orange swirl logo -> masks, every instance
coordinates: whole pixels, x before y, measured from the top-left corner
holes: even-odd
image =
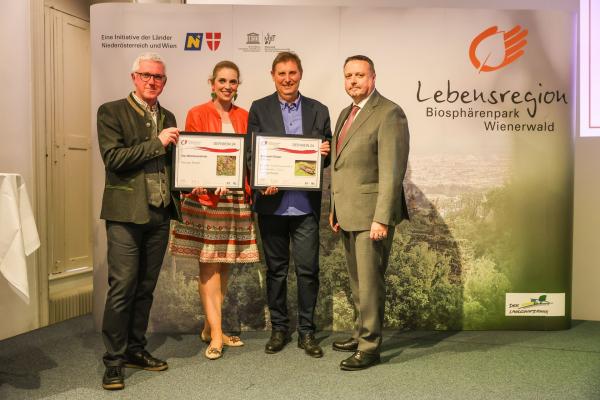
[[[469,58],[474,67],[480,72],[491,72],[502,68],[520,58],[524,53],[523,49],[527,43],[526,37],[528,34],[528,29],[522,29],[520,25],[517,25],[509,31],[499,31],[498,26],[493,26],[485,30],[475,37],[471,43],[469,50]]]

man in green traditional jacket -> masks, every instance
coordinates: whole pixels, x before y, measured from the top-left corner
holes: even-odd
[[[107,295],[102,328],[102,335],[106,350],[103,359],[106,368],[103,378],[102,387],[109,390],[124,389],[123,366],[154,371],[161,371],[168,368],[167,363],[154,357],[145,349],[147,342],[145,337],[153,296],[168,241],[171,216],[176,216],[178,199],[170,192],[171,147],[176,145],[179,133],[174,115],[159,105],[158,100],[167,80],[165,63],[159,55],[154,53],[144,53],[135,60],[131,74],[134,90],[124,99],[106,103],[99,107],[97,117],[98,142],[106,173],[101,216],[106,222],[108,275],[109,288]]]

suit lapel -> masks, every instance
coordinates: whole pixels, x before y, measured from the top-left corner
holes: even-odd
[[[277,93],[273,93],[271,100],[268,105],[268,114],[272,119],[273,125],[277,130],[274,132],[264,132],[269,133],[285,134],[285,128],[280,104]]]
[[[302,132],[304,136],[314,136],[313,128],[315,119],[316,119],[316,114],[312,108],[312,104],[308,101],[306,101],[304,97],[301,97],[302,126]]]
[[[373,113],[378,104],[379,100],[379,96],[377,91],[374,91],[371,97],[364,107],[353,122],[348,132],[344,141],[341,145],[338,155],[342,155],[341,154],[352,138],[364,122],[368,120]],[[343,121],[347,120],[345,117]],[[338,128],[341,130],[341,127]]]

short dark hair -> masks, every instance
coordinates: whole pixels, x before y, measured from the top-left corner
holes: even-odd
[[[363,61],[368,63],[370,67],[373,74],[375,74],[375,69],[373,61],[368,57],[363,55],[356,55],[346,58],[346,59],[344,63],[344,68],[348,62],[353,61]]]
[[[274,60],[273,60],[271,73],[275,71],[275,66],[280,63],[285,62],[291,61],[295,62],[301,74],[303,71],[301,61],[299,57],[296,53],[285,51],[287,52],[282,52],[278,53]]]

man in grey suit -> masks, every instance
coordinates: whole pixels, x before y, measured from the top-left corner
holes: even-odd
[[[314,335],[315,330],[314,315],[319,285],[319,219],[321,207],[321,191],[298,191],[280,190],[276,187],[270,187],[261,192],[255,192],[254,209],[258,215],[258,221],[267,268],[267,300],[271,318],[272,330],[271,337],[265,347],[265,352],[270,354],[279,352],[291,338],[287,305],[287,279],[290,257],[290,242],[297,277],[298,297],[298,347],[303,349],[311,357],[322,357],[323,353]],[[277,55],[272,64],[271,76],[275,84],[276,92],[252,103],[249,114],[247,139],[254,133],[284,133],[288,135],[299,135],[324,139],[321,144],[321,154],[326,156],[325,167],[329,161],[331,130],[328,108],[316,100],[300,95],[299,87],[303,71],[300,59],[295,53],[283,52]],[[249,160],[252,154],[248,150]]]
[[[166,362],[154,357],[145,349],[147,342],[145,336],[153,296],[168,241],[170,218],[177,216],[177,198],[170,190],[170,163],[171,147],[176,144],[179,135],[174,115],[159,104],[158,99],[167,81],[165,63],[157,53],[147,53],[138,57],[133,64],[131,75],[134,90],[126,98],[106,103],[98,107],[97,126],[99,146],[106,170],[105,185],[102,203],[101,218],[106,220],[108,276],[109,287],[106,300],[102,328],[102,335],[106,350],[103,359],[106,368],[102,384],[103,388],[111,390],[124,389],[123,366],[154,371],[166,370],[168,366]]]
[[[335,232],[341,231],[353,297],[357,313],[354,332],[351,338],[333,342],[333,350],[350,351],[354,354],[340,363],[341,370],[359,370],[367,368],[379,362],[384,316],[385,294],[385,282],[384,277],[392,244],[395,226],[408,216],[403,187],[409,149],[409,135],[406,116],[399,106],[379,94],[375,88],[375,69],[372,60],[365,56],[359,55],[347,58],[344,64],[345,89],[354,102],[342,111],[337,122],[333,143],[330,225]]]

